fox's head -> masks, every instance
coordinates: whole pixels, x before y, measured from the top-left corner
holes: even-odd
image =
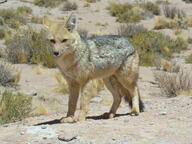
[[[45,19],[44,21],[44,25],[46,25],[49,30],[51,34],[48,37],[49,41],[53,44],[53,52],[54,56],[58,57],[62,55],[67,55],[73,52],[74,52],[75,48],[75,44],[76,46],[80,39],[80,37],[77,31],[76,30],[76,18],[74,14],[72,14],[65,23],[58,22],[50,20],[51,19]]]

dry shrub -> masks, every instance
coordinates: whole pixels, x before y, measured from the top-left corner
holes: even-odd
[[[152,66],[154,61],[157,57],[161,57],[166,59],[168,60],[172,57],[173,53],[177,53],[183,50],[186,50],[187,48],[187,44],[182,38],[172,39],[168,36],[166,36],[161,33],[156,32],[152,31],[147,31],[143,32],[139,32],[135,34],[132,38],[129,38],[129,39],[135,48],[137,48],[138,51],[140,55],[140,65],[147,66]]]
[[[0,62],[0,85],[5,86],[13,86],[19,82],[20,80],[20,73],[15,67],[11,66],[12,65],[4,62]]]
[[[148,17],[152,17],[154,15],[158,15],[160,14],[160,10],[159,6],[155,3],[149,2],[139,2],[134,4],[126,3],[121,4],[123,3],[112,2],[114,3],[110,3],[109,7],[107,8],[109,11],[111,15],[117,17],[117,21],[120,22],[138,22],[142,19],[144,19]]]
[[[175,7],[170,7],[172,6],[165,5],[163,8],[164,15],[169,18],[174,19],[176,17],[180,19],[183,19],[186,15],[184,11]]]
[[[185,58],[186,63],[192,63],[192,54],[191,54]]]
[[[10,62],[15,63],[29,63],[42,64],[45,66],[50,67],[54,67],[54,62],[52,52],[52,46],[48,39],[47,38],[47,31],[43,30],[43,29],[38,32],[34,31],[31,27],[26,28],[28,29],[19,29],[16,33],[16,34],[11,37],[11,36],[6,40],[7,50],[8,57],[7,57]]]
[[[88,3],[95,3],[101,0],[84,0]]]
[[[117,34],[122,36],[131,38],[135,36],[136,34],[141,32],[145,32],[147,30],[141,25],[139,25],[127,23],[128,24],[122,24],[118,27],[117,32]]]
[[[13,122],[20,120],[22,120],[24,118],[29,117],[32,110],[32,97],[29,96],[21,93],[18,93],[14,94],[14,93],[10,91],[6,91],[2,94],[2,98],[0,102],[0,123],[2,124],[6,123]]]
[[[192,77],[190,73],[191,72],[183,69],[184,68],[179,68],[179,71],[175,72],[171,72],[155,71],[154,74],[155,80],[157,81],[159,86],[161,90],[165,95],[169,97],[173,97],[178,95],[184,92],[188,92],[191,91],[192,87]]]
[[[187,40],[188,43],[192,44],[192,37],[189,37]]]
[[[17,28],[21,25],[22,25],[26,24],[28,20],[27,16],[32,13],[32,9],[26,6],[22,6],[20,7],[16,8],[18,9],[0,9],[0,16],[2,20],[3,18],[4,24],[5,24],[9,26],[11,28]]]
[[[187,3],[192,3],[192,0],[182,0]]]
[[[67,1],[64,2],[62,9],[64,11],[69,11],[76,10],[78,7],[76,3],[75,2],[71,2],[67,0]]]
[[[66,1],[67,0],[34,0],[34,4],[39,6],[50,7],[52,8],[55,7],[59,6],[60,4]]]

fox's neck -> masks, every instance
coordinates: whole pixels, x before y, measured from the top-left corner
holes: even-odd
[[[86,45],[82,40],[79,40],[76,44],[75,46],[74,44],[74,50],[73,52],[66,55],[64,54],[59,57],[55,59],[57,65],[60,69],[64,69],[66,71],[70,70],[70,68],[71,68],[76,65],[77,65],[81,58],[85,57],[87,52]]]

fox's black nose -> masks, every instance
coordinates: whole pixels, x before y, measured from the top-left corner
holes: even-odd
[[[54,52],[54,56],[58,56],[59,54],[59,52]]]

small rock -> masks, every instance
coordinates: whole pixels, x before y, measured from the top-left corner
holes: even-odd
[[[23,131],[19,134],[24,135],[25,133]]]
[[[158,113],[161,115],[167,115],[167,112],[163,111],[163,112]]]
[[[31,90],[25,93],[28,95],[35,96],[37,96],[37,91],[35,90]]]
[[[46,140],[48,138],[44,136],[43,139]]]
[[[58,138],[61,142],[62,141],[68,142],[73,140],[77,138],[78,135],[77,134],[72,132],[72,133],[69,132],[68,134],[66,131],[66,133],[59,135]]]
[[[44,125],[40,127],[43,129],[46,129],[48,127]]]

